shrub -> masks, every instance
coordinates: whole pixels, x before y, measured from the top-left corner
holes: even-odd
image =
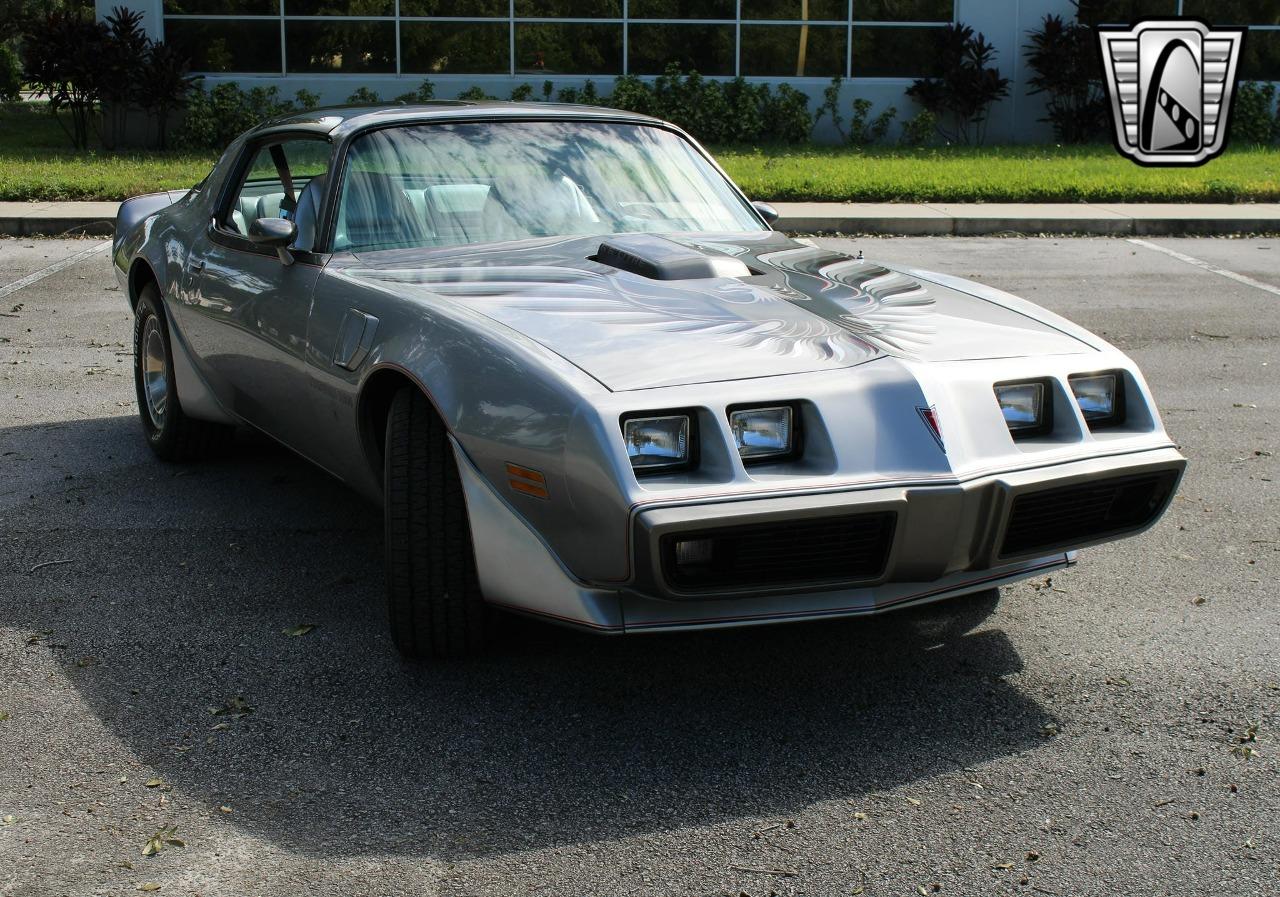
[[[409,104],[426,103],[434,100],[434,84],[430,80],[424,79],[418,87],[413,91],[402,94],[394,98],[399,102],[403,102]]]
[[[320,95],[305,89],[299,89],[295,94],[294,104],[299,111],[306,111],[320,107]]]
[[[489,95],[479,86],[473,86],[457,95],[457,100],[470,101],[475,101],[494,100],[498,98]]]
[[[526,102],[532,100],[534,94],[534,90],[533,86],[527,83],[522,83],[513,89],[510,95],[511,102]]]
[[[983,144],[990,105],[1009,93],[1010,79],[1001,77],[998,68],[991,64],[997,52],[981,33],[975,33],[972,27],[955,22],[944,29],[940,52],[941,76],[916,80],[906,93],[938,118],[938,132],[950,143]]]
[[[1269,145],[1280,139],[1280,110],[1276,106],[1276,86],[1271,83],[1241,82],[1235,98],[1230,123],[1230,139],[1238,144]]]
[[[171,116],[185,106],[189,96],[200,79],[190,74],[189,60],[180,54],[170,45],[160,42],[149,44],[142,66],[142,75],[138,88],[134,93],[134,101],[151,116],[157,128],[157,141],[159,149],[163,150],[168,148],[168,127]]]
[[[16,53],[8,46],[0,43],[0,102],[7,102],[19,100],[22,84],[22,74],[20,61]]]
[[[632,74],[615,79],[612,95],[602,98],[597,95],[591,82],[580,92],[571,89],[561,90],[560,102],[592,102],[623,110],[657,117],[672,122],[702,141],[712,143],[782,142],[797,143],[806,141],[813,125],[806,95],[783,84],[775,95],[767,85],[752,85],[740,77],[727,82],[708,80],[695,72],[684,73],[677,65],[671,65],[651,85]]]
[[[905,146],[918,147],[926,145],[933,140],[937,132],[937,117],[927,109],[922,109],[914,116],[903,123],[900,138],[900,143]]]
[[[635,75],[619,76],[615,81],[609,104],[613,108],[648,115],[654,114],[654,95],[653,90],[650,86]]]
[[[1046,15],[1039,29],[1030,32],[1030,41],[1025,47],[1027,64],[1035,74],[1029,79],[1030,94],[1047,93],[1046,117],[1039,120],[1051,123],[1057,142],[1073,144],[1084,143],[1105,138],[1109,125],[1109,110],[1100,70],[1097,38],[1093,29],[1080,21],[1081,9],[1079,3],[1075,3],[1077,19],[1068,24],[1058,15]]]
[[[762,140],[793,144],[804,143],[808,139],[813,127],[813,118],[808,109],[808,96],[785,83],[778,86],[776,94],[771,93],[767,85],[762,87],[762,114],[765,124],[760,136]]]
[[[870,118],[872,102],[864,98],[854,98],[853,103],[853,111],[850,122],[849,142],[856,146],[867,146],[881,142],[885,139],[897,113],[896,107],[889,106],[873,119]]]
[[[380,95],[376,92],[362,85],[346,98],[346,104],[357,105],[377,105],[382,102]]]
[[[281,98],[277,87],[256,87],[247,91],[241,90],[236,82],[226,82],[215,86],[210,90],[197,89],[190,97],[182,126],[175,138],[175,144],[181,148],[196,150],[211,149],[220,151],[243,132],[267,119],[313,107],[318,98],[312,93],[300,90],[293,101]]]

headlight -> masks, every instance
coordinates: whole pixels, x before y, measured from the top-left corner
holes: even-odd
[[[691,460],[691,418],[687,413],[678,415],[633,417],[624,419],[622,423],[623,433],[629,458],[633,468],[638,471],[656,471],[687,466]]]
[[[1119,422],[1122,413],[1119,381],[1119,375],[1115,372],[1097,374],[1077,375],[1069,377],[1070,384],[1078,405],[1087,423],[1092,427]]]
[[[775,406],[735,410],[730,410],[730,425],[739,454],[745,462],[775,459],[791,455],[795,449],[793,422],[793,410],[791,406]]]
[[[1007,426],[1015,438],[1046,432],[1050,427],[1050,423],[1047,419],[1045,398],[1046,394],[1045,383],[1040,381],[998,384],[993,388]]]

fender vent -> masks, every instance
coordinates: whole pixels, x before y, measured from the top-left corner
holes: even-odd
[[[677,280],[751,276],[754,272],[738,259],[723,254],[703,252],[663,237],[645,234],[623,236],[601,243],[593,261],[655,280]]]

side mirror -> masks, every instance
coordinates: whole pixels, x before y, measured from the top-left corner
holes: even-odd
[[[289,265],[293,263],[293,258],[287,248],[297,237],[297,226],[294,221],[282,218],[257,218],[249,226],[248,239],[255,244],[275,248],[282,264]]]
[[[780,217],[780,213],[772,206],[763,202],[752,202],[752,206],[771,227],[775,221]]]

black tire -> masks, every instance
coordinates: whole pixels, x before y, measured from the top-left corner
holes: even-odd
[[[151,283],[142,288],[135,311],[134,332],[134,376],[139,415],[149,445],[158,458],[168,462],[181,462],[208,457],[227,446],[234,431],[230,426],[194,419],[184,413],[177,392],[169,330],[157,286]],[[163,384],[163,398],[156,408],[157,400],[151,397],[156,390],[148,391],[147,378],[148,373]],[[162,369],[157,363],[163,357]]]
[[[462,486],[445,426],[421,392],[406,386],[395,395],[387,420],[384,460],[385,560],[390,628],[397,649],[408,659],[456,658],[478,653],[484,646],[486,610],[478,583],[473,546]]]
[[[906,615],[915,626],[919,635],[923,638],[944,641],[962,636],[981,624],[995,612],[1000,599],[1000,588],[991,588],[936,602],[906,611]]]

